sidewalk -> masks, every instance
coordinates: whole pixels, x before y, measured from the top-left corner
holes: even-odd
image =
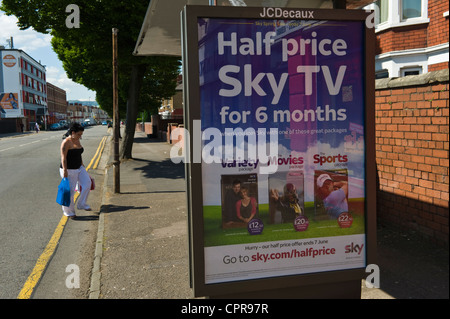
[[[106,170],[102,209],[100,216],[99,228],[90,299],[177,299],[194,298],[189,284],[188,245],[187,228],[187,213],[184,174],[184,166],[173,164],[169,158],[170,145],[155,139],[149,139],[143,132],[136,132],[133,148],[133,160],[122,162],[120,166],[120,194],[113,194],[113,166],[109,166]],[[448,299],[448,250],[434,246],[422,240],[413,234],[403,234],[384,227],[378,230],[378,264],[381,273],[380,278],[381,289],[367,289],[362,281],[362,299]]]
[[[173,164],[169,158],[170,144],[147,138],[146,134],[137,131],[133,148],[133,160],[122,162],[120,166],[120,194],[114,194],[113,182],[114,178],[112,165],[108,168],[106,177],[102,211],[99,226],[104,228],[102,240],[100,291],[98,298],[105,299],[133,299],[148,298],[153,299],[192,298],[192,293],[189,284],[188,247],[187,236],[187,214],[184,175],[184,166]]]

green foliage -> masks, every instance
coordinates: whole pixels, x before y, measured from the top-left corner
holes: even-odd
[[[80,28],[67,28],[66,19],[70,14],[65,11],[68,4],[75,3],[71,0],[3,0],[1,9],[9,15],[15,15],[18,19],[18,24],[21,29],[32,27],[37,31],[43,33],[49,33],[53,36],[52,46],[62,63],[68,77],[77,82],[96,92],[97,103],[112,116],[112,28],[118,28],[119,109],[121,117],[125,117],[127,105],[129,98],[131,69],[133,65],[140,65],[145,71],[138,105],[132,105],[129,107],[138,107],[138,111],[148,110],[153,113],[158,107],[160,99],[172,96],[175,92],[175,81],[178,71],[180,62],[178,58],[168,57],[138,57],[132,55],[148,5],[148,0],[124,1],[103,1],[83,0],[75,1],[80,10]]]

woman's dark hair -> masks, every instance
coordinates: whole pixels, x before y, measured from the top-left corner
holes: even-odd
[[[71,124],[67,132],[63,135],[63,139],[69,136],[74,132],[84,131],[84,127],[80,124],[75,122]]]
[[[245,192],[246,192],[248,196],[250,196],[249,189],[248,187],[244,186],[242,186],[240,190],[241,194],[241,197],[243,197],[242,193]]]

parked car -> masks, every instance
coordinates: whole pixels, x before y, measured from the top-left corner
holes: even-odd
[[[65,129],[63,128],[68,129],[69,127],[69,123],[65,120],[60,120],[59,123],[61,127],[61,129]]]
[[[63,128],[59,123],[54,123],[50,125],[49,128],[51,130],[59,130]]]
[[[107,125],[109,123],[106,121],[102,121],[102,125]]]

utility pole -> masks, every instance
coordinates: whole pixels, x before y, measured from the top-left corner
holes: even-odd
[[[332,1],[333,3],[333,9],[346,9],[346,0],[334,0]]]
[[[120,193],[120,170],[119,147],[120,125],[119,111],[118,104],[118,63],[117,52],[118,48],[117,41],[118,29],[114,28],[112,30],[112,40],[113,62],[113,121],[114,123],[113,128],[114,150],[113,175],[114,173],[114,193]]]

